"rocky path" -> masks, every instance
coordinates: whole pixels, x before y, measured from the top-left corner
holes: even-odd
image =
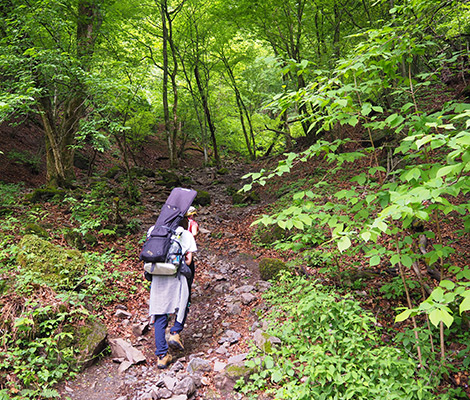
[[[139,354],[136,361],[128,362],[125,357],[117,358],[116,353],[103,357],[99,362],[82,373],[75,380],[62,383],[59,389],[63,399],[80,400],[108,399],[119,400],[172,399],[176,400],[195,399],[244,399],[234,388],[234,384],[244,372],[244,360],[251,342],[264,342],[261,324],[258,320],[256,310],[262,306],[261,294],[267,289],[268,283],[260,280],[257,261],[253,255],[246,251],[246,240],[237,234],[243,221],[253,210],[249,208],[233,208],[226,192],[226,185],[209,185],[213,178],[213,170],[195,178],[200,187],[209,192],[212,200],[211,205],[200,208],[198,218],[201,229],[197,239],[199,249],[196,260],[196,272],[191,307],[182,336],[186,350],[173,353],[174,361],[167,370],[158,370],[154,352],[153,332],[148,324],[146,300],[142,299],[142,308],[129,311],[124,303],[117,308],[114,318],[122,318],[122,325],[134,333],[125,337],[126,344]],[[240,170],[226,178],[230,184],[237,180],[246,171]]]

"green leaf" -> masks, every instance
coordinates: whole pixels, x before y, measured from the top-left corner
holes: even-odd
[[[370,240],[371,236],[371,232],[367,231],[360,233],[361,238],[366,242],[368,242]]]
[[[348,249],[351,245],[351,241],[348,236],[342,236],[340,240],[337,243],[338,249],[342,252]]]
[[[400,255],[398,254],[393,254],[390,260],[390,262],[392,265],[392,266],[397,264],[400,260]]]
[[[440,322],[443,322],[449,329],[452,324],[454,319],[446,310],[442,309],[434,309],[429,315],[430,320],[433,325],[437,327],[439,326]]]
[[[364,103],[361,110],[361,114],[365,116],[369,115],[372,109],[372,107],[370,103],[366,102],[367,103]]]
[[[245,184],[242,189],[242,191],[247,192],[251,190],[252,189],[252,185],[251,183],[249,184]]]
[[[274,383],[279,383],[282,379],[282,373],[278,370],[277,370],[272,373],[271,377]]]
[[[413,262],[412,258],[408,255],[406,254],[402,254],[400,258],[401,263],[406,267],[409,268],[412,266]]]
[[[440,286],[444,288],[449,290],[453,290],[455,287],[455,283],[449,280],[443,280],[440,282]]]
[[[304,229],[304,225],[303,222],[297,219],[296,219],[292,221],[294,227],[295,227],[300,230],[303,230]]]
[[[411,314],[412,310],[411,309],[407,309],[395,317],[395,322],[401,322],[407,319]]]
[[[374,255],[374,256],[370,258],[370,266],[375,266],[380,264],[380,260],[381,260],[379,255]]]
[[[464,299],[461,303],[459,307],[459,311],[461,315],[462,313],[462,312],[470,310],[470,296],[468,296],[464,298]]]
[[[274,360],[271,356],[266,356],[264,361],[267,369],[272,369],[274,366],[275,365]]]

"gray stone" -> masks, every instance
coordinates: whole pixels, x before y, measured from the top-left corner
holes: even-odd
[[[228,291],[229,291],[230,286],[229,283],[225,282],[218,284],[214,287],[214,291],[217,293],[224,293]]]
[[[196,390],[196,386],[193,379],[190,377],[186,377],[177,384],[173,391],[174,394],[179,395],[184,395],[189,396],[195,392]]]
[[[121,309],[118,309],[115,314],[116,317],[120,319],[129,319],[133,316],[132,315],[131,313]]]
[[[172,397],[172,391],[167,389],[168,388],[159,388],[157,392],[156,393],[156,399],[167,399]]]
[[[177,379],[174,377],[170,377],[172,376],[165,375],[163,378],[164,385],[168,390],[172,391],[177,383]]]
[[[239,364],[243,362],[246,359],[247,353],[241,353],[243,354],[235,355],[233,356],[228,359],[227,363],[228,365]]]
[[[250,293],[242,293],[241,296],[241,300],[244,305],[248,305],[251,303],[256,300],[256,296]]]
[[[212,369],[210,362],[201,358],[193,358],[189,363],[187,367],[187,371],[191,374],[201,371],[208,372],[210,372]]]
[[[133,364],[135,364],[146,361],[146,359],[142,352],[134,347],[126,341],[120,338],[116,339],[109,339],[110,344],[112,353],[112,357],[119,358],[124,358]]]
[[[129,361],[125,360],[120,364],[118,371],[121,375],[123,373],[133,365],[133,363]]]
[[[137,337],[144,335],[148,330],[149,329],[149,325],[150,324],[148,322],[133,324],[132,329],[133,334]]]
[[[220,344],[227,342],[231,344],[237,343],[240,339],[241,338],[241,334],[235,331],[231,330],[227,330],[224,335],[224,336],[221,337],[218,342]]]
[[[228,351],[226,346],[223,345],[221,346],[217,349],[216,348],[216,353],[219,354],[223,355],[227,354]]]
[[[235,293],[237,294],[248,293],[256,290],[256,288],[252,285],[245,285],[240,287],[239,287],[234,290]]]
[[[223,362],[217,361],[214,364],[214,372],[220,372],[224,370],[227,364]]]
[[[171,366],[170,370],[173,372],[177,372],[184,369],[184,365],[178,360]]]
[[[227,384],[228,379],[227,378],[224,374],[219,374],[214,377],[214,383],[216,388],[220,389],[224,388]]]
[[[232,315],[240,315],[242,311],[241,307],[239,303],[233,303],[227,305],[227,312]]]

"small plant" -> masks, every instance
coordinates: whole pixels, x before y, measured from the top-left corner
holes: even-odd
[[[32,172],[37,174],[39,172],[39,168],[42,157],[40,154],[33,154],[29,152],[23,152],[12,150],[7,155],[8,158],[16,163],[27,166]]]
[[[4,183],[0,181],[0,208],[15,205],[19,199],[21,192],[21,186],[17,184],[10,184]]]
[[[379,292],[383,293],[383,296],[388,299],[399,299],[405,297],[405,288],[402,281],[401,277],[394,277],[390,282],[382,285]],[[412,290],[419,287],[419,283],[415,281],[410,279],[406,279],[406,284],[409,289]]]
[[[10,325],[9,333],[3,336],[0,345],[0,385],[4,388],[3,395],[12,396],[19,395],[23,398],[50,398],[60,396],[52,386],[64,378],[73,376],[77,368],[74,349],[69,344],[73,338],[72,334],[66,329],[66,325],[83,318],[83,313],[88,314],[85,310],[80,308],[72,309],[68,304],[56,302],[54,306],[31,302],[25,302],[22,313],[18,315],[13,314],[11,308],[5,310],[7,319],[2,322],[2,329]]]

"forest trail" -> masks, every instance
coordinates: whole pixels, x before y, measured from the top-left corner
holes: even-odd
[[[233,207],[226,187],[239,185],[240,177],[246,173],[246,169],[239,167],[230,170],[230,174],[218,178],[218,183],[213,185],[213,172],[202,169],[193,172],[196,190],[207,190],[211,196],[211,205],[199,208],[197,219],[201,229],[197,239],[196,273],[190,311],[182,337],[185,347],[185,351],[173,352],[174,361],[168,370],[157,370],[153,332],[149,330],[141,336],[127,335],[132,345],[144,353],[147,362],[132,366],[123,373],[119,372],[120,364],[113,361],[111,354],[104,356],[96,364],[79,374],[76,379],[61,383],[58,388],[63,399],[80,400],[110,399],[115,400],[140,400],[156,398],[193,399],[243,399],[242,395],[233,390],[235,379],[226,376],[224,367],[232,363],[240,365],[249,349],[249,342],[253,340],[253,333],[259,325],[255,310],[261,305],[261,292],[267,288],[267,283],[260,281],[257,258],[260,251],[256,250],[257,255],[251,253],[249,222],[245,222],[253,213],[257,206]],[[168,386],[184,380],[189,363],[192,358],[203,360],[203,372],[197,374],[196,390],[188,389],[186,393],[175,394],[167,390]],[[133,310],[133,317],[122,326],[122,336],[126,337],[129,325],[136,322],[148,321],[147,310],[148,291],[139,300],[140,306],[138,310]],[[146,206],[146,214],[144,218],[146,225],[152,224],[155,208],[149,193],[143,201]],[[136,268],[142,267],[136,260]]]

